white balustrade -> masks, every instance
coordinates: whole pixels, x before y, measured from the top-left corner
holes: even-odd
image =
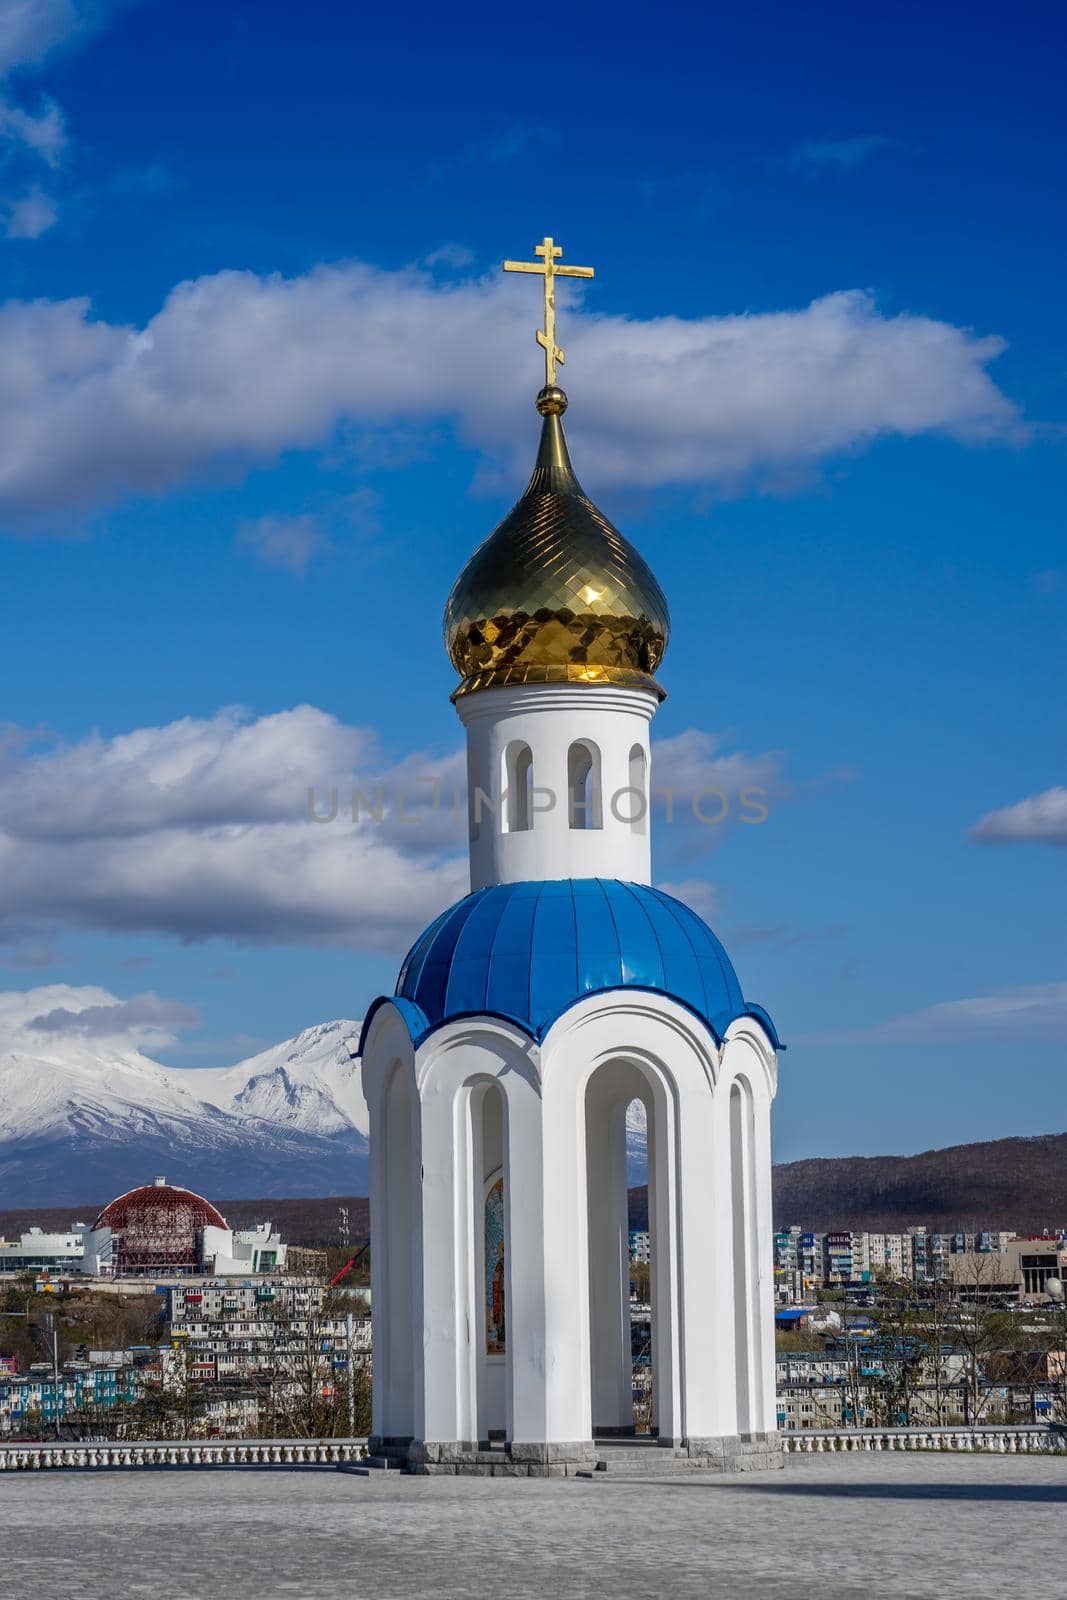
[[[1011,1454],[1024,1453],[1067,1454],[1067,1438],[1041,1425],[1021,1425],[1012,1429],[994,1425],[980,1425],[972,1428],[907,1428],[806,1430],[780,1433],[783,1449],[788,1453],[816,1453],[828,1451],[868,1451],[909,1450]]]
[[[0,1472],[54,1468],[123,1469],[150,1466],[171,1467],[269,1465],[288,1467],[311,1465],[339,1465],[361,1460],[367,1454],[367,1439],[249,1441],[152,1441],[121,1443],[49,1443],[8,1445],[0,1441]]]

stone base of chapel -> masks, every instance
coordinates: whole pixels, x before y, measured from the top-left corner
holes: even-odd
[[[690,1439],[679,1444],[647,1437],[600,1438],[589,1442],[479,1445],[464,1443],[413,1441],[402,1451],[390,1452],[405,1472],[418,1475],[444,1475],[554,1478],[608,1474],[617,1477],[649,1477],[706,1472],[723,1473],[776,1470],[785,1465],[781,1441],[777,1433],[750,1433],[740,1435]]]

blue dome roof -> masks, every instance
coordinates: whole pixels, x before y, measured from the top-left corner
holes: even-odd
[[[746,1005],[734,969],[721,943],[701,919],[683,903],[649,886],[610,880],[590,879],[520,882],[494,886],[472,893],[434,920],[413,947],[401,967],[395,999],[416,1042],[445,1021],[467,1015],[491,1014],[513,1021],[538,1040],[564,1011],[587,994],[627,987],[669,995],[697,1014],[720,1038],[736,1017],[747,1013],[759,1018],[777,1047],[773,1025],[760,1007]]]

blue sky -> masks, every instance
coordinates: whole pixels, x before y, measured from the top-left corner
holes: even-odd
[[[786,1040],[775,1142],[779,1157],[915,1148],[1061,1127],[1067,1003],[1064,939],[1064,453],[1062,8],[940,5],[708,8],[569,7],[550,23],[531,9],[242,5],[0,0],[0,556],[0,662],[9,734],[0,745],[0,987],[96,986],[157,1020],[131,1038],[173,1064],[222,1064],[328,1016],[360,1016],[424,921],[462,887],[462,831],[441,815],[409,830],[308,822],[306,788],[457,778],[460,741],[439,619],[453,577],[521,488],[536,442],[537,290],[495,270],[550,231],[597,279],[561,304],[570,445],[585,487],[650,560],[673,608],[656,774],[769,792],[766,824],[657,827],[655,874],[706,913]]]

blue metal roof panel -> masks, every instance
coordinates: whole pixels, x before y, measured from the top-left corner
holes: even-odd
[[[670,995],[698,1015],[720,1038],[737,1015],[749,1014],[760,1020],[779,1049],[771,1018],[760,1007],[747,1005],[727,954],[706,924],[679,900],[644,885],[592,879],[521,882],[494,886],[469,895],[433,922],[416,943],[401,969],[396,998],[412,1008],[404,1013],[413,1038],[421,1037],[452,1017],[490,1014],[514,1021],[534,1038],[542,1037],[555,1020],[586,994],[628,987]]]

